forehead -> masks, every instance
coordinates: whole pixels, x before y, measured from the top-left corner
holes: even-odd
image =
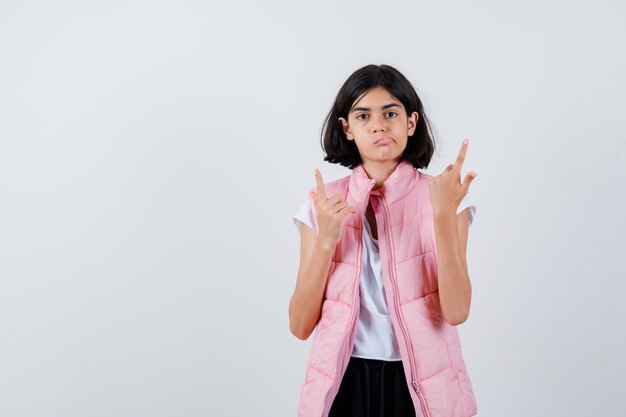
[[[402,103],[396,98],[387,90],[383,87],[378,86],[364,93],[355,100],[351,107],[351,111],[355,106],[362,107],[366,107],[372,109],[380,109],[383,105],[393,103],[397,104],[402,107]]]

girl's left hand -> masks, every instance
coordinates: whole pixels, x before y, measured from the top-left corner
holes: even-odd
[[[458,207],[463,199],[468,193],[470,184],[477,175],[473,170],[465,176],[463,184],[460,180],[462,165],[467,151],[468,143],[467,137],[463,142],[461,149],[454,164],[450,164],[441,174],[432,178],[429,187],[429,193],[434,215],[450,212],[455,214]]]

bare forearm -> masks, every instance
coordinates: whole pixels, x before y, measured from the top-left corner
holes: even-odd
[[[315,243],[311,257],[304,270],[299,272],[300,275],[297,280],[297,284],[291,299],[289,307],[290,326],[293,334],[303,340],[307,339],[315,327],[320,317],[322,302],[332,258],[335,248],[335,244],[326,243],[319,239]]]
[[[461,250],[456,214],[452,211],[435,214],[434,221],[437,249],[438,280],[440,303],[444,317],[450,324],[457,325],[465,321],[468,315],[471,295],[471,285],[465,260]]]

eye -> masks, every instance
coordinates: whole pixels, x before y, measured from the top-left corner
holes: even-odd
[[[397,113],[392,111],[387,113],[389,116],[390,114],[395,115],[390,117],[396,117],[397,115]]]
[[[367,114],[363,113],[362,113],[358,115],[357,114],[356,119],[361,120],[365,120],[359,116],[367,116]]]

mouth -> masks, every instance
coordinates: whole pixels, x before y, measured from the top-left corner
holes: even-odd
[[[375,145],[386,145],[391,143],[392,141],[393,140],[389,137],[384,137],[379,139],[374,142]]]

